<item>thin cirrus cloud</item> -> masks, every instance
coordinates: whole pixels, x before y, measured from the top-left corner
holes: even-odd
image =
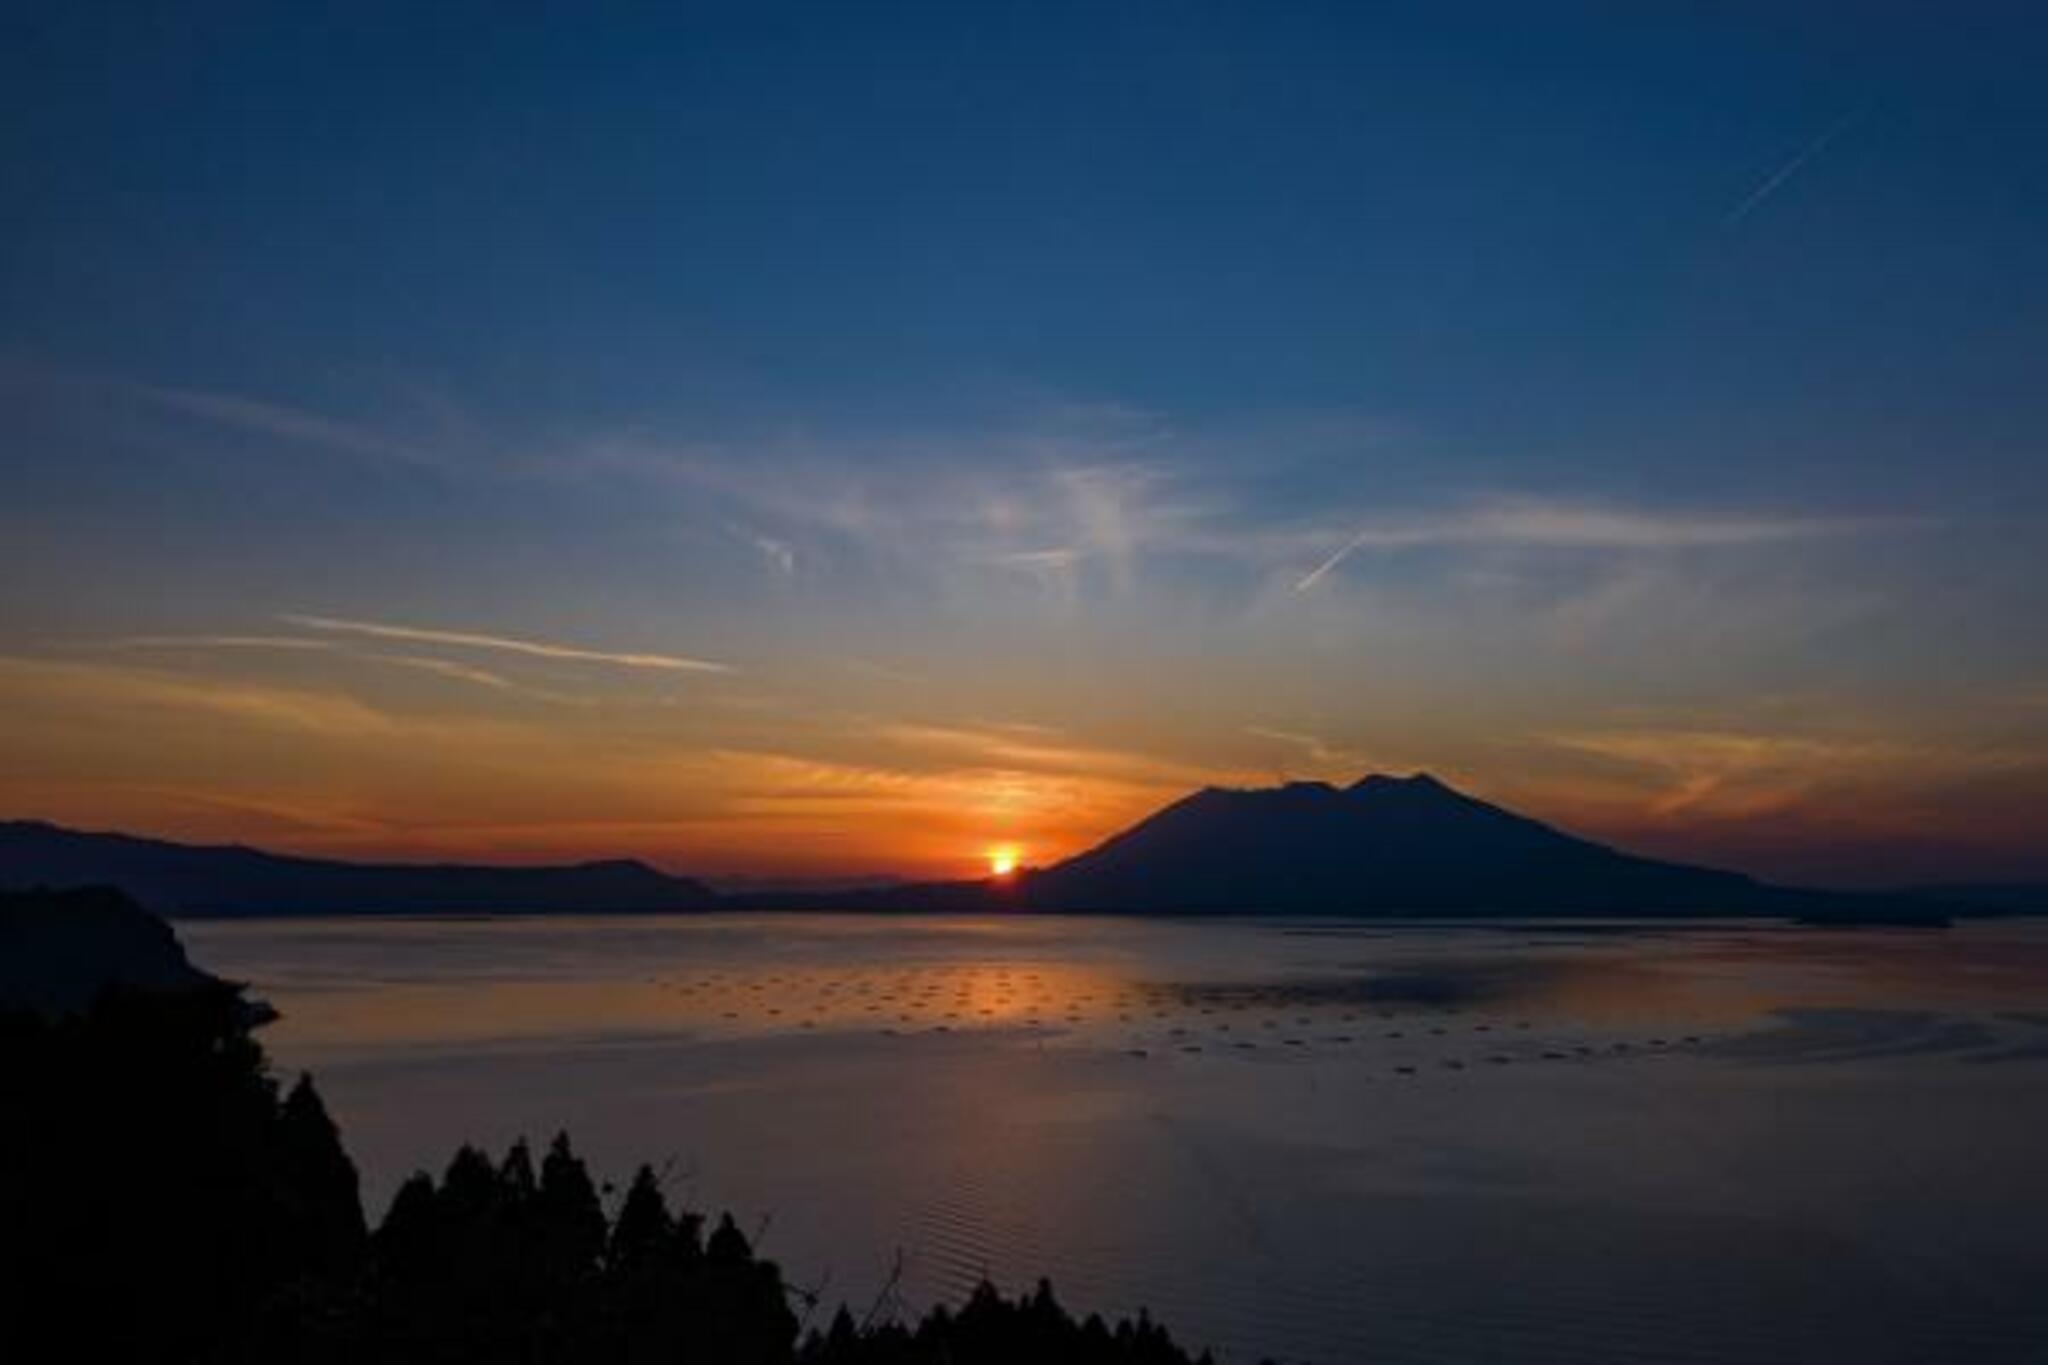
[[[435,467],[442,461],[425,447],[378,430],[285,405],[238,395],[137,385],[132,392],[151,403],[203,421],[286,441],[315,446],[362,458]]]
[[[586,698],[531,686],[489,670],[451,660],[413,655],[398,655],[372,652],[358,656],[373,662],[416,671],[453,681],[472,685],[507,695],[562,706],[585,706],[593,704]]]
[[[743,538],[757,550],[774,573],[785,579],[796,577],[798,567],[796,549],[789,541],[756,532],[743,532]]]
[[[1398,510],[1336,542],[1245,496],[1245,489],[1153,450],[1144,464],[1118,463],[1114,452],[1073,443],[1024,443],[1016,450],[995,439],[990,449],[1012,456],[983,469],[944,468],[911,454],[873,458],[870,452],[806,447],[800,456],[760,461],[710,458],[701,450],[665,454],[651,447],[604,448],[606,470],[662,475],[732,505],[749,525],[773,525],[777,552],[814,538],[836,555],[875,558],[956,585],[962,565],[1031,575],[1070,591],[1083,567],[1094,567],[1096,590],[1126,596],[1140,584],[1140,565],[1169,560],[1179,569],[1239,567],[1261,573],[1284,569],[1293,592],[1308,592],[1360,551],[1420,548],[1648,553],[1788,543],[1903,528],[1904,519],[1669,511],[1577,500],[1485,494],[1452,511]]]
[[[954,433],[919,432],[831,441],[769,438],[750,444],[610,438],[572,443],[532,469],[555,478],[618,480],[687,490],[692,511],[710,507],[779,574],[787,576],[801,554],[876,561],[949,579],[963,563],[1054,574],[1094,560],[1114,587],[1129,587],[1136,556],[1160,543],[1192,512],[1169,499],[1169,470],[1131,461],[1133,449],[1157,438],[1051,421],[1041,425],[997,425]]]
[[[405,655],[371,654],[364,656],[375,661],[469,683],[494,690],[510,692],[524,692],[528,691],[499,674],[459,662],[428,657]]]
[[[1894,787],[1898,774],[1913,772],[1917,779],[1975,777],[2005,765],[2028,762],[2026,756],[1983,754],[1926,740],[1908,740],[1870,732],[1803,733],[1669,727],[1555,732],[1541,737],[1550,745],[1635,769],[1657,785],[1643,808],[1653,819],[1696,814],[1722,816],[1757,815],[1788,808],[1824,790],[1878,792]]]
[[[1294,583],[1296,593],[1311,590],[1353,555],[1363,550],[1444,547],[1477,547],[1648,552],[1759,545],[1862,533],[1900,523],[1867,519],[1796,517],[1727,517],[1667,515],[1620,508],[1561,503],[1512,500],[1484,504],[1454,516],[1366,527],[1354,534]]]
[[[335,641],[294,636],[231,634],[190,634],[186,635],[133,635],[109,641],[102,647],[117,650],[154,651],[201,650],[226,650],[332,652],[341,648]]]
[[[670,654],[609,651],[559,643],[465,631],[430,628],[311,615],[287,614],[280,619],[303,629],[389,640],[500,652],[550,659],[598,663],[627,668],[683,672],[733,673],[730,664]]]
[[[1039,727],[1022,730],[1006,725],[957,726],[895,722],[874,727],[872,734],[908,757],[910,769],[1005,771],[1086,779],[1094,783],[1162,791],[1229,782],[1240,776],[1235,770],[1160,757],[1131,750],[1067,742]]]
[[[356,651],[338,640],[292,636],[219,634],[133,635],[106,642],[104,648],[122,651],[202,651],[312,653],[356,659],[421,672],[509,694],[569,704],[576,699],[521,684],[493,671],[456,661],[423,656]]]
[[[1360,552],[1422,548],[1581,550],[1639,553],[1788,542],[1898,526],[1897,520],[1664,513],[1610,505],[1501,496],[1446,514],[1412,514],[1365,526],[1335,545],[1299,524],[1264,516],[1193,467],[1166,457],[1173,438],[1155,418],[1103,427],[1071,423],[994,429],[972,441],[994,467],[962,470],[952,458],[959,446],[932,436],[882,443],[797,441],[762,450],[615,440],[579,443],[560,463],[588,475],[658,476],[722,503],[727,527],[778,580],[791,581],[807,553],[829,561],[875,560],[952,587],[960,567],[977,565],[1035,577],[1066,601],[1081,591],[1084,565],[1096,570],[1087,585],[1100,595],[1129,596],[1138,584],[1140,563],[1170,556],[1184,567],[1206,564],[1274,571],[1293,594],[1309,593]],[[141,387],[146,399],[210,422],[363,457],[438,465],[444,461],[420,444],[371,427],[241,395]],[[600,650],[477,633],[349,621],[311,627],[402,640],[643,668],[725,672],[728,666],[702,659]],[[1766,196],[1855,121],[1835,124],[1763,187]]]
[[[215,680],[109,666],[102,663],[0,655],[0,696],[11,713],[60,717],[67,723],[76,716],[97,716],[105,726],[134,724],[139,716],[154,735],[160,728],[149,724],[152,715],[213,715],[268,730],[284,730],[352,740],[389,735],[394,725],[393,718],[354,698],[303,688],[254,684],[224,684]],[[50,732],[63,733],[64,725],[58,724]]]
[[[792,579],[809,541],[836,553],[879,558],[947,575],[961,564],[981,564],[1067,584],[1085,562],[1101,567],[1101,588],[1128,594],[1140,561],[1154,556],[1276,566],[1320,548],[1300,525],[1276,524],[1164,456],[1171,437],[1156,419],[1101,428],[1071,423],[999,429],[973,434],[972,443],[995,467],[963,471],[952,458],[965,438],[907,437],[900,442],[795,442],[763,450],[611,440],[577,444],[560,462],[585,474],[661,476],[725,504],[728,527],[778,579]],[[1425,547],[1580,549],[1638,552],[1763,544],[1868,530],[1879,524],[1866,519],[1694,515],[1509,496],[1483,500],[1452,514],[1401,517],[1360,528],[1291,580],[1293,592],[1307,593],[1359,552]],[[264,400],[229,394],[145,386],[135,391],[150,401],[212,423],[368,458],[439,466],[440,457],[417,442],[371,427]],[[348,622],[317,629],[360,629],[361,634],[637,667],[730,671],[710,661],[588,649],[474,633]],[[1767,196],[1855,121],[1836,123],[1760,190]]]
[[[995,565],[1032,572],[1064,571],[1073,568],[1086,557],[1084,551],[1069,546],[1000,553],[989,556],[987,562]]]
[[[1245,735],[1286,746],[1298,751],[1311,764],[1326,767],[1336,767],[1355,772],[1374,770],[1381,766],[1362,753],[1312,734],[1260,725],[1243,726]]]

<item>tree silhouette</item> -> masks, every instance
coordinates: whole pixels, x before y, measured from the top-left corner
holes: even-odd
[[[460,1147],[437,1180],[422,1171],[404,1181],[374,1231],[363,1218],[356,1171],[310,1077],[300,1076],[281,1099],[251,1030],[261,1016],[233,985],[208,979],[186,990],[106,989],[87,1009],[56,1015],[0,1008],[0,1066],[14,1107],[0,1129],[0,1344],[50,1343],[43,1358],[143,1362],[447,1365],[482,1361],[540,1365],[1009,1365],[1016,1361],[1180,1365],[1190,1359],[1150,1320],[1075,1322],[1045,1285],[1014,1303],[983,1284],[955,1314],[940,1306],[915,1323],[857,1321],[843,1309],[804,1341],[778,1266],[760,1256],[728,1214],[704,1238],[701,1216],[670,1210],[653,1169],[640,1167],[610,1218],[587,1168],[563,1133],[552,1140],[537,1170],[523,1139],[495,1162],[479,1147]]]

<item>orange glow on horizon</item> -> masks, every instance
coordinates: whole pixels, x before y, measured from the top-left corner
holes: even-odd
[[[638,857],[677,875],[760,879],[1019,879],[1029,865],[1053,867],[1202,786],[1262,786],[1306,771],[1269,761],[1316,738],[1241,726],[1251,705],[1218,696],[1170,726],[1111,716],[1096,729],[953,720],[876,721],[882,704],[837,710],[832,693],[798,697],[785,710],[666,706],[619,685],[530,697],[493,685],[448,692],[449,674],[317,651],[223,649],[221,658],[177,664],[111,650],[78,657],[0,656],[0,815],[193,843],[244,843],[278,853],[356,860],[527,864]],[[1778,881],[1832,885],[2032,877],[2048,797],[2048,770],[2034,754],[1947,738],[1907,742],[1914,715],[1742,724],[1582,724],[1552,728],[1515,751],[1516,766],[1457,728],[1418,729],[1395,756],[1330,749],[1311,772],[1342,784],[1373,768],[1398,771],[1426,764],[1463,791],[1632,853],[1724,867]]]

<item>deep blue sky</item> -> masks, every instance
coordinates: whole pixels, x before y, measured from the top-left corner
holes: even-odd
[[[574,742],[673,755],[678,790],[592,793],[588,842],[690,860],[776,861],[730,829],[766,809],[788,862],[822,866],[948,857],[813,811],[818,783],[922,784],[940,809],[983,791],[996,835],[1059,849],[1193,776],[1423,764],[1635,841],[1796,874],[2007,872],[2029,865],[2048,806],[2048,564],[2040,547],[2048,471],[2048,20],[2027,5],[953,5],[13,7],[0,34],[0,461],[0,641],[15,671],[14,804],[186,831],[263,813],[262,833],[309,843],[524,849],[551,809],[473,794],[555,780],[552,757],[485,780],[475,755]],[[266,724],[219,698],[343,702],[382,722],[493,729],[436,765],[437,806],[362,736],[217,735],[241,760],[315,772],[298,789],[108,736],[79,697],[89,683]],[[684,700],[627,685],[673,671],[411,638],[447,668],[365,669],[356,634],[283,621],[295,615],[723,662]],[[1060,736],[1056,753],[971,748],[992,722]],[[596,670],[534,680],[482,664]]]

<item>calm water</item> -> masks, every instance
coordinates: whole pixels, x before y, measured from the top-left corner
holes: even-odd
[[[1151,1311],[1183,1337],[1227,1354],[1332,1361],[2040,1361],[2048,1358],[2048,924],[1991,923],[1945,932],[1813,932],[1761,925],[1642,930],[1107,920],[719,916],[695,918],[338,921],[181,924],[198,961],[254,985],[285,1013],[265,1038],[280,1067],[315,1071],[380,1209],[399,1179],[466,1140],[490,1146],[567,1127],[596,1166],[618,1178],[653,1160],[687,1203],[731,1210],[797,1283],[865,1308],[888,1285],[907,1308],[958,1296],[983,1272],[1014,1288],[1047,1271],[1071,1307]]]

